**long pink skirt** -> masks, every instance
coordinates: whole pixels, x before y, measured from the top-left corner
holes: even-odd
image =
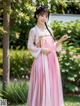
[[[28,105],[26,106],[64,106],[63,94],[62,85],[60,70],[58,59],[56,54],[56,50],[57,46],[56,47],[55,41],[53,44],[53,40],[51,36],[47,36],[42,39],[42,46],[45,47],[49,48],[51,49],[51,53],[47,55],[41,54],[40,54],[38,58],[34,59],[32,66],[30,79],[29,88],[28,97],[27,101]]]

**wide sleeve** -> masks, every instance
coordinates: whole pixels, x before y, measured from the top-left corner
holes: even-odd
[[[34,44],[35,40],[35,34],[33,29],[31,29],[29,33],[28,41],[27,46],[28,50],[29,50],[34,58],[37,58],[39,55],[41,51],[41,48],[38,47]]]

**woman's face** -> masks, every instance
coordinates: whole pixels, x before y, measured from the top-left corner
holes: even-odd
[[[38,15],[37,23],[38,22],[40,24],[45,24],[46,20],[47,22],[48,17],[48,13],[46,13]]]

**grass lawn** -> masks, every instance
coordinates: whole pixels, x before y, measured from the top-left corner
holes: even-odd
[[[80,106],[80,97],[66,97],[64,98],[65,104],[64,106]],[[18,104],[20,105],[9,105],[12,106],[26,106],[26,104],[22,105]]]
[[[80,97],[65,97],[64,101],[65,99],[65,106],[80,106]]]

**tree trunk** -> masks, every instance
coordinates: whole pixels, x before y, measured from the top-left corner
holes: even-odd
[[[9,55],[9,39],[10,27],[9,29],[10,21],[10,12],[11,4],[11,0],[3,0],[3,26],[4,30],[3,39],[3,88],[4,90],[9,83],[10,70],[10,66]]]

